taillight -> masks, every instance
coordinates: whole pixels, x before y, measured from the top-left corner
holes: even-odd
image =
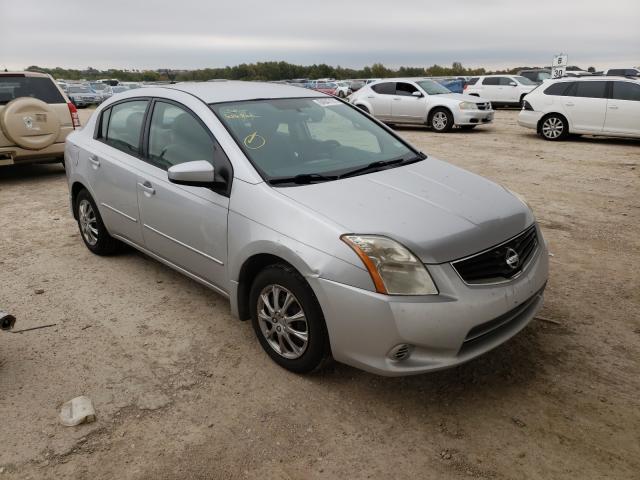
[[[523,110],[531,111],[535,111],[534,110],[532,106],[527,100],[523,101]]]
[[[469,84],[465,84],[463,88],[463,91],[467,89],[468,85]]]
[[[72,102],[67,103],[72,120],[72,122],[74,129],[77,128],[81,127],[80,121],[79,119],[78,112],[75,106]]]

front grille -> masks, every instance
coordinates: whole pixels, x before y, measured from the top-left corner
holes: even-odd
[[[474,284],[491,283],[506,281],[516,276],[525,268],[537,249],[538,243],[537,232],[534,225],[515,237],[501,244],[467,258],[452,262],[452,266],[466,283]]]
[[[491,108],[491,104],[488,102],[486,103],[478,103],[476,104],[478,109],[481,110],[488,110]]]

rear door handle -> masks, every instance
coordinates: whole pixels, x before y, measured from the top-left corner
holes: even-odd
[[[394,97],[395,102],[396,101],[400,101],[402,99],[398,97]]]
[[[138,186],[142,188],[145,193],[149,196],[153,195],[155,194],[155,190],[152,185],[149,181],[144,181],[143,183],[139,182],[138,181]]]
[[[100,166],[100,162],[97,156],[92,154],[88,156],[90,163],[96,167],[96,168]]]
[[[575,105],[574,103],[568,102],[570,103],[566,103],[566,106],[571,107]]]
[[[607,108],[614,110],[617,110],[619,107],[615,105],[612,105]]]

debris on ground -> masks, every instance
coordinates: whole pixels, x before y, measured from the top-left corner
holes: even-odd
[[[44,289],[38,288],[40,289],[35,289],[34,292],[35,294],[39,295],[44,293],[45,291]]]
[[[541,316],[538,316],[534,317],[534,318],[541,321],[558,325],[561,325],[562,323],[560,321],[545,317]]]
[[[57,324],[53,323],[55,324],[50,324],[33,327],[23,329],[14,331],[10,333],[21,333],[29,331],[47,328],[56,326]]]
[[[75,426],[84,423],[90,423],[96,421],[95,411],[91,400],[86,396],[78,396],[62,405],[59,417],[62,424],[66,426]]]
[[[15,316],[12,315],[7,312],[1,311],[0,312],[0,329],[3,330],[8,330],[12,329],[15,324],[16,320]]]

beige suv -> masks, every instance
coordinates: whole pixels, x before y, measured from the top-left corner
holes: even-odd
[[[64,143],[68,134],[80,126],[79,118],[76,109],[50,75],[32,72],[0,72],[0,166],[24,163],[64,161]]]

